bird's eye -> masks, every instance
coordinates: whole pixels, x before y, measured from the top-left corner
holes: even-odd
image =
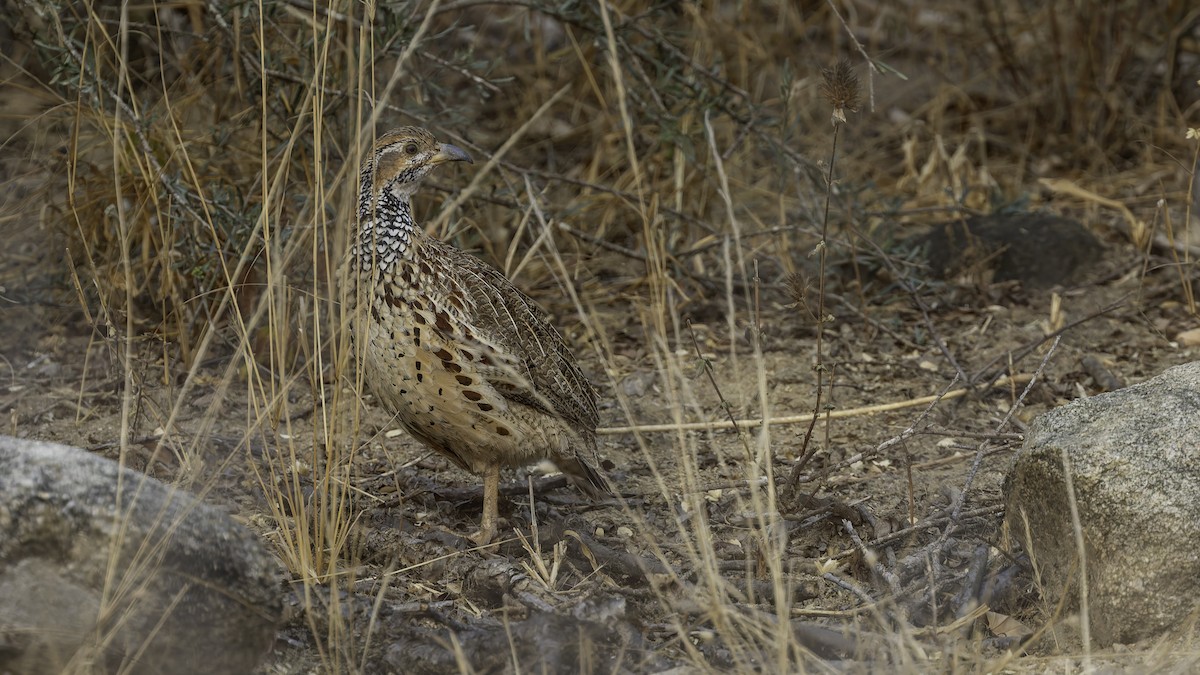
[[[416,143],[410,143],[405,146],[405,152],[409,155],[416,155],[419,149]]]

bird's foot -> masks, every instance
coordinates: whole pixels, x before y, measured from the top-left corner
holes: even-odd
[[[485,527],[474,533],[467,536],[467,538],[483,550],[494,550],[498,548],[500,542],[496,541],[496,528],[494,524],[489,528]]]

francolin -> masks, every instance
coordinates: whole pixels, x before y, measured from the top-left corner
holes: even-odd
[[[499,469],[548,458],[590,497],[598,498],[611,492],[606,479],[596,468],[597,395],[545,313],[496,269],[460,250],[427,234],[415,223],[410,199],[429,171],[449,161],[472,161],[468,153],[453,145],[438,142],[424,129],[404,126],[381,135],[362,165],[357,235],[353,239],[347,270],[350,283],[348,297],[363,379],[382,405],[394,415],[409,433],[463,469],[484,476],[483,514],[476,542],[487,545],[497,533]]]

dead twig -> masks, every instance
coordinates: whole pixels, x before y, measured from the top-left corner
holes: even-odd
[[[598,435],[613,435],[635,433],[658,433],[680,431],[712,431],[735,428],[735,424],[744,430],[759,427],[765,422],[762,418],[753,418],[730,421],[714,421],[673,424],[655,424],[606,427],[597,430]],[[875,414],[917,406],[930,404],[971,394],[973,390],[968,388],[959,388],[939,394],[890,403],[857,408],[831,411],[828,414],[830,419],[837,419]],[[765,421],[773,425],[807,423],[811,420],[811,412],[803,414],[771,418]],[[1016,375],[1011,377],[1002,377],[991,384],[992,388],[1001,388],[1016,384],[1027,383],[1032,376],[1026,375]]]

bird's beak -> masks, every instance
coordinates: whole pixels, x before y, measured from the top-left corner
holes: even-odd
[[[429,160],[432,164],[437,165],[445,162],[454,161],[464,161],[470,163],[474,162],[467,152],[456,146],[444,143],[439,146],[439,151]]]

